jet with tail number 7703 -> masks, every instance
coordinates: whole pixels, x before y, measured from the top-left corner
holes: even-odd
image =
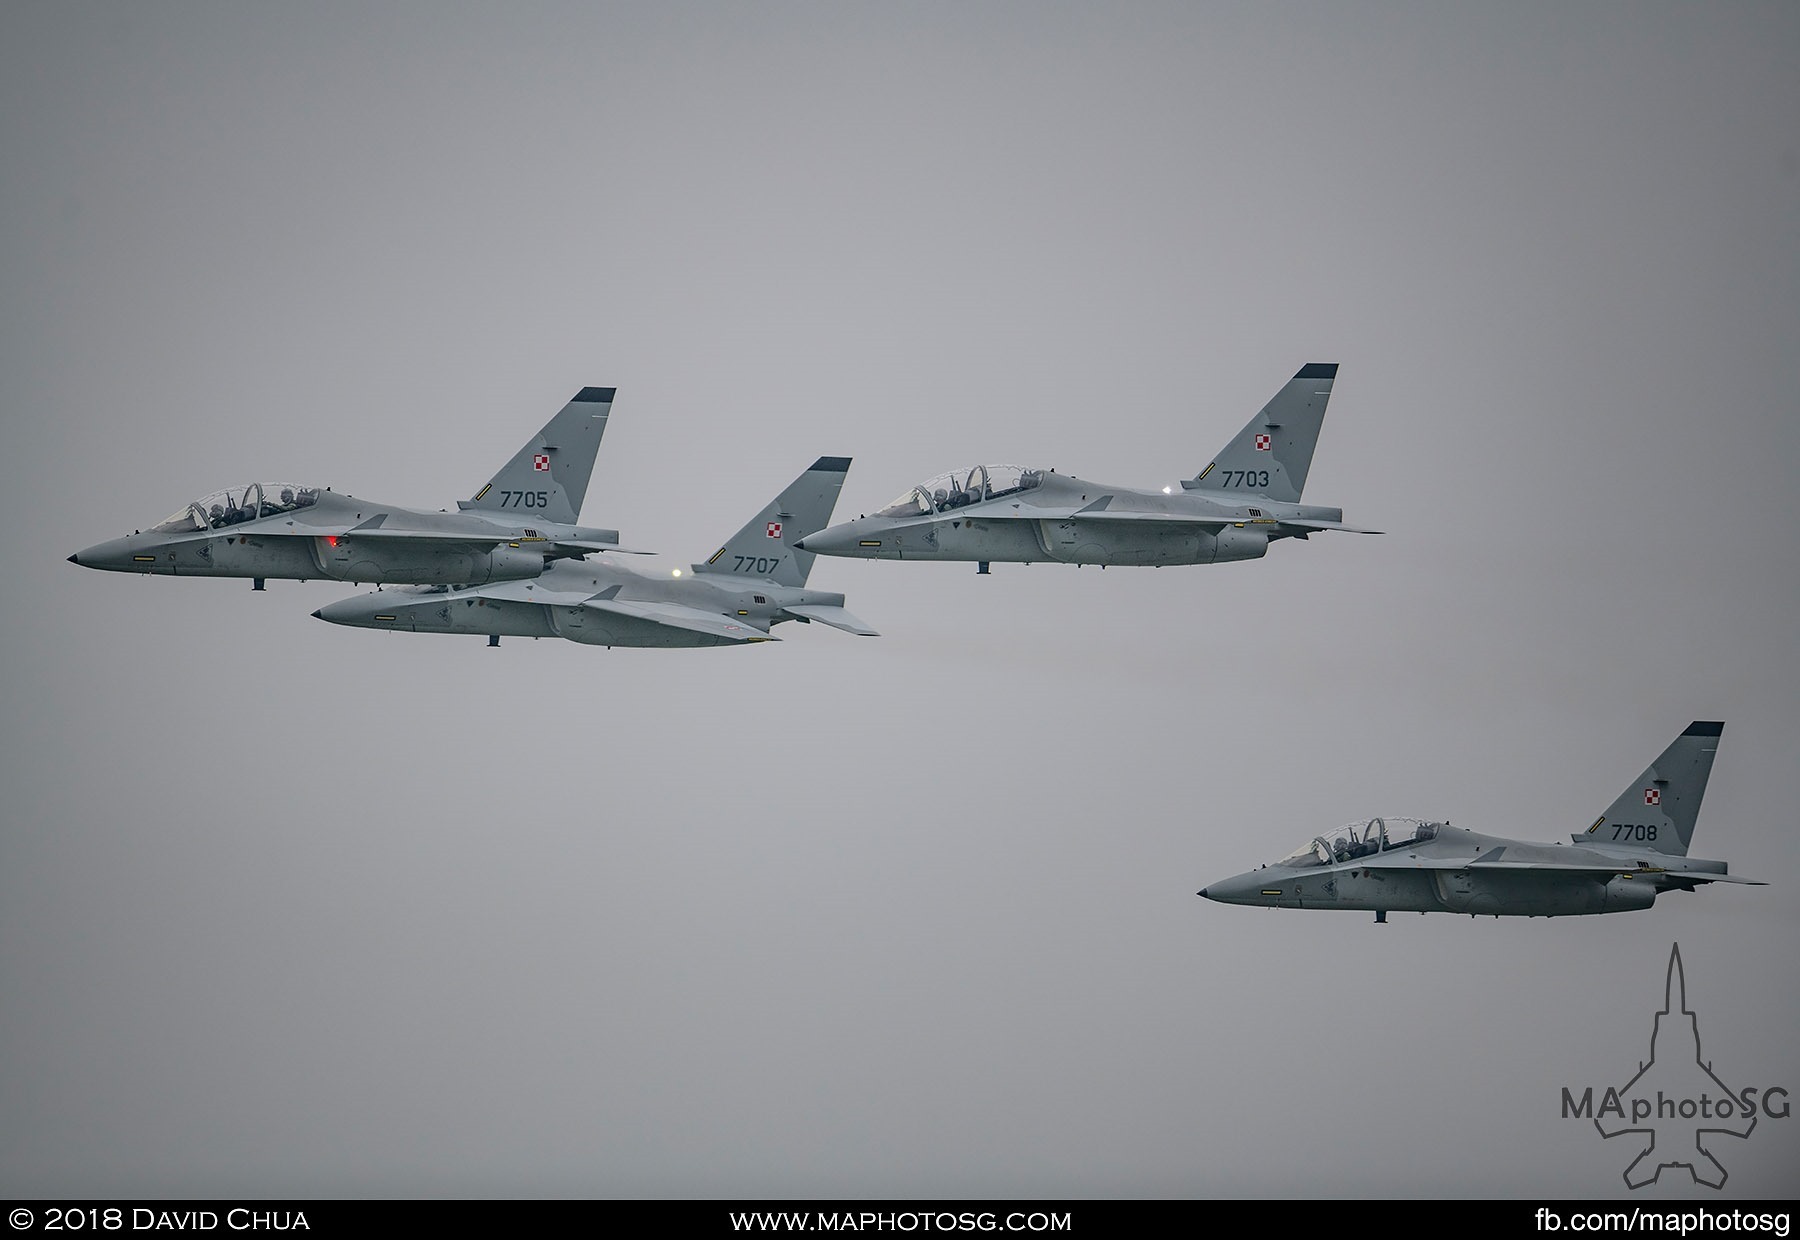
[[[1378,923],[1391,911],[1443,911],[1473,915],[1558,916],[1617,912],[1651,907],[1659,893],[1715,883],[1764,884],[1729,874],[1725,863],[1687,855],[1723,726],[1715,721],[1695,721],[1587,829],[1574,833],[1570,844],[1543,844],[1487,835],[1441,822],[1377,818],[1318,836],[1281,860],[1207,886],[1198,895],[1219,902],[1270,907],[1374,911]]]
[[[1299,503],[1338,368],[1336,363],[1314,363],[1304,366],[1196,477],[1157,491],[1113,486],[1043,469],[989,464],[945,474],[912,488],[877,512],[807,536],[802,547],[818,554],[879,559],[974,561],[984,575],[992,562],[1160,566],[1221,563],[1261,558],[1272,541],[1326,531],[1374,533],[1344,524],[1342,510]]]
[[[555,564],[536,579],[471,587],[399,587],[347,598],[313,612],[316,617],[337,624],[398,632],[484,635],[496,646],[502,636],[553,637],[608,647],[688,647],[742,645],[776,640],[770,627],[784,621],[816,622],[863,636],[878,635],[844,609],[844,595],[808,589],[807,582],[815,556],[797,547],[803,535],[828,523],[850,463],[849,457],[821,457],[704,563],[659,577],[612,560]]]
[[[192,502],[150,528],[87,548],[67,558],[89,568],[160,575],[251,578],[258,591],[269,578],[380,583],[482,583],[536,578],[551,562],[619,549],[617,531],[576,525],[615,393],[613,388],[588,387],[579,392],[470,500],[458,501],[456,512],[420,510],[365,500],[327,488],[267,482],[219,491]]]

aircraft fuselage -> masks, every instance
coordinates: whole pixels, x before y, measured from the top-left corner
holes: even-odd
[[[557,538],[616,539],[616,532],[555,524],[533,525],[493,519],[479,511],[431,512],[374,504],[352,496],[323,491],[313,505],[214,528],[176,532],[148,530],[89,547],[69,558],[78,565],[104,570],[166,575],[414,584],[450,582],[473,585],[536,578],[558,551],[551,543]]]
[[[763,639],[786,607],[808,605],[842,607],[845,595],[718,573],[658,577],[609,561],[555,564],[537,580],[484,589],[389,589],[341,600],[313,613],[333,623],[403,632],[567,639],[589,645],[670,648],[734,645]],[[671,604],[718,616],[746,636],[717,636],[585,604],[595,597],[622,603]]]
[[[1161,492],[1105,485],[1047,472],[1037,487],[934,513],[902,516],[865,516],[805,537],[804,549],[824,554],[859,558],[1127,566],[1165,566],[1221,563],[1261,558],[1274,538],[1306,536],[1310,529],[1283,525],[1283,519],[1342,522],[1342,509],[1251,499],[1241,503],[1191,491]]]

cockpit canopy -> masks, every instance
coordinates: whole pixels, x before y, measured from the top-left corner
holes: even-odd
[[[1434,839],[1437,831],[1435,824],[1412,818],[1378,818],[1346,825],[1316,837],[1274,864],[1289,868],[1323,867]]]
[[[1037,487],[1042,481],[1043,471],[1012,465],[979,465],[970,469],[945,473],[914,487],[878,511],[875,515],[893,518],[926,515],[942,512]]]
[[[284,484],[252,483],[245,487],[218,491],[194,501],[151,528],[155,532],[184,533],[215,529],[311,506],[317,502],[321,489]]]

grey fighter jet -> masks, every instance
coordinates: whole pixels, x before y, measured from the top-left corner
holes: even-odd
[[[1197,476],[1161,490],[1141,490],[1092,482],[1047,470],[1010,465],[982,465],[946,474],[914,487],[877,512],[806,537],[803,549],[821,554],[880,559],[975,561],[983,574],[991,562],[1164,566],[1221,563],[1263,557],[1271,541],[1327,530],[1373,533],[1343,524],[1341,509],[1299,504],[1337,369],[1336,363],[1306,364]]]
[[[1693,890],[1706,883],[1764,884],[1730,875],[1725,863],[1687,856],[1723,723],[1696,721],[1584,831],[1575,832],[1570,845],[1533,843],[1482,834],[1442,822],[1377,818],[1317,837],[1282,860],[1202,888],[1198,895],[1220,902],[1278,907],[1375,911],[1377,923],[1390,911],[1442,911],[1480,915],[1565,916],[1649,908],[1660,891]]]
[[[455,512],[418,510],[364,500],[325,488],[261,482],[217,492],[192,502],[149,529],[90,547],[67,558],[84,567],[151,574],[251,578],[259,591],[267,578],[402,583],[451,582],[471,584],[536,578],[551,561],[619,548],[617,531],[575,525],[616,389],[584,388],[470,500],[459,501]]]
[[[801,535],[828,522],[850,463],[849,458],[822,457],[704,563],[692,565],[692,575],[651,576],[615,561],[555,564],[535,580],[474,587],[408,587],[385,589],[339,601],[312,613],[332,623],[402,632],[486,635],[495,646],[502,635],[564,638],[590,645],[654,647],[723,646],[778,640],[768,632],[774,624],[790,620],[820,623],[866,637],[878,635],[844,609],[844,596],[805,588],[815,556],[796,547]]]

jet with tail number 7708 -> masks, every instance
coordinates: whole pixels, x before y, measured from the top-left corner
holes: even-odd
[[[974,561],[985,575],[993,562],[1160,566],[1221,563],[1261,558],[1272,541],[1324,531],[1375,533],[1344,524],[1342,510],[1299,503],[1338,368],[1336,363],[1314,363],[1304,366],[1202,471],[1175,487],[1147,490],[1101,484],[1051,470],[989,464],[945,474],[912,488],[877,512],[807,536],[802,547],[818,554],[879,559]]]
[[[775,640],[770,627],[784,621],[816,622],[864,636],[878,635],[844,609],[844,595],[808,589],[807,582],[815,556],[797,547],[803,534],[827,524],[850,464],[849,457],[821,457],[704,563],[692,565],[692,573],[657,576],[611,561],[555,564],[536,579],[471,587],[400,587],[347,598],[313,612],[316,617],[337,624],[398,632],[484,635],[496,646],[502,636],[557,637],[589,645],[663,648],[741,645]]]
[[[1441,822],[1376,818],[1321,835],[1280,860],[1203,888],[1198,895],[1214,901],[1267,907],[1374,911],[1378,923],[1391,911],[1443,911],[1473,915],[1558,916],[1617,912],[1651,907],[1659,893],[1715,883],[1764,884],[1729,874],[1725,863],[1687,855],[1723,726],[1715,721],[1695,721],[1587,829],[1574,833],[1570,844],[1543,844],[1487,835]]]
[[[192,502],[150,528],[87,548],[67,558],[89,568],[160,575],[251,578],[258,591],[269,578],[380,583],[482,583],[536,578],[551,562],[619,549],[617,531],[576,525],[616,389],[589,387],[578,393],[469,500],[458,501],[456,512],[420,510],[365,500],[327,488],[267,482],[219,491]]]

